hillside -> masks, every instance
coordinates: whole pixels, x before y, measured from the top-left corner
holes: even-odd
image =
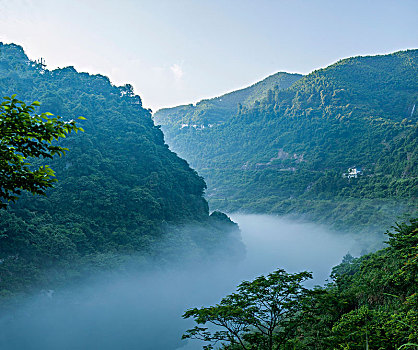
[[[87,119],[81,124],[86,132],[70,135],[59,144],[69,149],[66,156],[47,161],[56,172],[58,183],[45,197],[25,195],[6,210],[0,210],[0,231],[1,235],[0,266],[1,289],[3,294],[25,291],[36,284],[39,288],[82,275],[87,265],[94,265],[98,270],[120,264],[123,255],[133,254],[139,259],[178,259],[175,253],[182,249],[184,257],[195,255],[202,258],[220,247],[226,251],[230,250],[229,233],[238,229],[223,213],[209,214],[208,205],[203,196],[206,186],[204,181],[185,161],[169,150],[159,127],[154,126],[150,111],[142,107],[141,98],[133,93],[131,85],[115,86],[104,76],[78,72],[72,67],[49,70],[39,63],[29,60],[20,46],[0,44],[0,96],[16,95],[28,104],[36,100],[41,102],[40,112],[48,111],[68,119],[74,119],[81,115]],[[237,252],[242,248],[238,242],[234,248]]]
[[[163,125],[175,125],[180,128],[183,127],[189,128],[195,126],[201,128],[202,126],[207,127],[222,123],[235,115],[240,105],[245,106],[250,106],[257,100],[261,100],[266,97],[269,90],[274,88],[281,89],[285,89],[289,87],[296,81],[300,79],[303,75],[278,72],[246,88],[231,92],[215,98],[202,100],[194,105],[193,104],[161,109],[156,112],[153,117],[156,124]]]
[[[182,156],[203,175],[208,184],[208,198],[212,207],[232,211],[291,213],[303,214],[320,221],[332,222],[338,226],[376,224],[391,224],[387,220],[415,207],[417,195],[417,132],[418,112],[415,107],[418,101],[418,50],[408,50],[387,55],[347,58],[326,68],[315,71],[300,79],[287,89],[273,88],[262,101],[240,108],[238,112],[221,124],[203,130],[187,128],[179,129],[175,123],[163,126],[170,148]],[[361,174],[354,178],[343,177],[352,168],[361,168]]]

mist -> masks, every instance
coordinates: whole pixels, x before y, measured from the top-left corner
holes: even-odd
[[[70,287],[55,291],[42,291],[29,298],[18,308],[0,317],[0,348],[6,350],[99,349],[184,350],[201,349],[201,343],[181,341],[181,336],[185,330],[193,326],[192,321],[180,318],[184,311],[189,308],[213,304],[229,293],[243,280],[249,280],[261,274],[266,274],[278,268],[283,268],[289,272],[312,271],[315,277],[310,286],[324,283],[334,265],[338,264],[347,252],[357,256],[370,246],[370,242],[352,234],[328,231],[326,227],[265,215],[246,215],[234,214],[230,217],[239,224],[242,234],[242,240],[246,247],[246,257],[239,261],[226,258],[224,254],[215,255],[209,260],[179,263],[168,266],[154,266],[146,271],[131,266],[122,273],[111,272],[101,273]]]
[[[320,225],[277,216],[252,214],[231,214],[231,219],[239,224],[241,229],[243,242],[247,248],[247,255],[241,267],[246,274],[245,278],[253,278],[261,274],[266,274],[279,267],[284,269],[288,272],[298,272],[304,270],[313,272],[313,280],[311,284],[322,285],[329,277],[332,267],[340,263],[344,255],[348,253],[358,257],[382,246],[383,236],[373,234],[367,235],[360,235],[350,232],[337,232],[329,229],[324,225]]]

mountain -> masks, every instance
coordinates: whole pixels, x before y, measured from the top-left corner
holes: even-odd
[[[194,105],[193,104],[161,109],[156,112],[153,117],[156,123],[160,125],[175,125],[181,127],[205,127],[210,127],[224,122],[236,114],[239,105],[248,106],[252,104],[257,100],[261,100],[266,97],[269,90],[274,88],[281,89],[285,89],[289,87],[296,81],[300,79],[303,75],[278,72],[246,88],[231,92],[215,98],[202,100]]]
[[[123,255],[135,255],[139,260],[175,257],[180,249],[185,259],[188,254],[203,257],[218,249],[242,249],[237,239],[233,248],[228,234],[237,231],[237,226],[221,213],[209,214],[208,205],[203,196],[206,186],[204,181],[186,162],[168,149],[160,128],[154,125],[150,111],[143,108],[141,98],[134,94],[131,85],[113,86],[106,76],[77,72],[72,66],[48,71],[42,63],[29,60],[21,46],[0,44],[0,90],[2,97],[17,94],[17,98],[27,103],[37,100],[42,102],[38,112],[50,112],[68,119],[84,116],[86,121],[80,122],[85,131],[60,140],[59,145],[70,149],[65,156],[48,161],[58,180],[57,185],[44,197],[24,195],[6,210],[0,210],[0,275],[3,294],[25,291],[32,286],[42,287],[80,275],[87,265],[99,268],[119,265]],[[44,164],[44,160],[33,160],[35,165]]]
[[[272,212],[282,214],[304,214],[319,221],[330,222],[341,228],[347,225],[388,224],[388,216],[392,219],[400,213],[416,209],[418,165],[417,152],[418,50],[408,50],[387,55],[354,57],[342,60],[326,68],[315,71],[299,79],[286,89],[275,87],[265,93],[263,99],[240,107],[236,113],[219,119],[224,121],[210,128],[179,128],[177,120],[181,120],[181,114],[176,117],[176,122],[161,125],[171,149],[183,157],[203,175],[208,184],[207,196],[211,207],[231,211]]]

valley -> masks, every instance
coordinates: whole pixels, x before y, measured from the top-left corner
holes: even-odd
[[[417,348],[417,269],[418,225],[417,218],[417,146],[418,50],[405,50],[383,55],[350,57],[305,75],[280,72],[246,88],[192,104],[162,109],[152,114],[130,84],[114,85],[106,75],[79,72],[72,66],[50,70],[40,61],[31,60],[20,45],[0,43],[0,92],[6,98],[0,108],[0,293],[0,348],[5,350],[106,349],[178,350],[217,349],[234,350],[343,349],[390,349]]]

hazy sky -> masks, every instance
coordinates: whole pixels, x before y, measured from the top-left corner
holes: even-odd
[[[161,107],[196,102],[202,98],[213,97],[251,84],[277,71],[306,73],[349,56],[392,52],[398,50],[418,47],[418,0],[375,1],[359,0],[340,1],[336,0],[166,0],[0,0],[0,42],[21,44],[31,59],[44,58],[49,69],[73,65],[77,70],[107,75],[117,85],[131,83],[143,100],[145,106],[155,110]]]

